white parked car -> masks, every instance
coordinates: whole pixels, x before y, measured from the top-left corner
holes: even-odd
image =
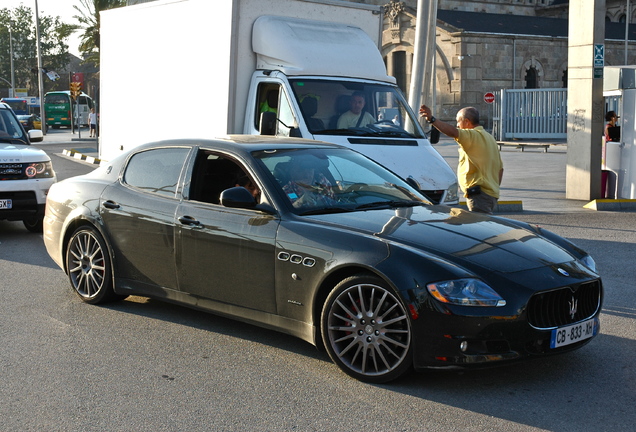
[[[50,158],[44,151],[30,146],[31,142],[42,141],[43,137],[41,130],[30,130],[27,134],[14,113],[8,105],[0,102],[0,220],[22,220],[28,230],[34,232],[42,232],[42,222],[44,215],[46,197],[50,188],[56,181],[56,177]]]

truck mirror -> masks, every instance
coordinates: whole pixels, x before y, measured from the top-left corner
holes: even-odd
[[[436,144],[439,142],[440,136],[440,131],[434,127],[432,125],[431,128],[429,138],[429,140],[431,144]]]
[[[277,124],[276,113],[270,112],[262,112],[260,116],[260,120],[259,131],[260,135],[276,135],[276,126]]]

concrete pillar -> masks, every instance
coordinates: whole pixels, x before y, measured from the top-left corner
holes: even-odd
[[[412,71],[413,63],[413,58],[414,54],[412,53],[406,52],[405,58],[406,64],[405,68],[406,70],[406,88],[409,89],[411,88]],[[407,92],[407,96],[408,98],[408,94]]]
[[[395,51],[392,51],[387,54],[386,60],[387,74],[387,75],[392,76],[393,76],[394,72],[394,63],[393,52]]]
[[[596,54],[598,63],[598,47],[604,47],[605,19],[606,0],[569,0],[568,67],[568,121],[567,140],[568,146],[566,176],[566,199],[589,200],[601,198],[601,161],[604,120],[603,87],[603,68],[594,63]]]

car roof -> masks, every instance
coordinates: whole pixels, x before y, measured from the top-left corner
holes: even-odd
[[[335,144],[300,138],[285,138],[269,136],[255,135],[227,135],[229,136],[212,139],[176,139],[153,142],[145,144],[136,148],[137,150],[147,148],[163,146],[197,146],[224,149],[231,149],[248,152],[270,149],[275,150],[305,148],[318,148],[347,149],[346,147],[340,146]]]

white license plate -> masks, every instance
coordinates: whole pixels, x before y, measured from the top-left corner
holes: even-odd
[[[0,201],[0,209],[11,209],[12,207],[12,200],[10,199],[3,199],[1,200]]]
[[[600,325],[597,317],[577,324],[558,328],[553,330],[552,331],[550,346],[552,348],[557,348],[578,342],[593,337],[598,333]]]

